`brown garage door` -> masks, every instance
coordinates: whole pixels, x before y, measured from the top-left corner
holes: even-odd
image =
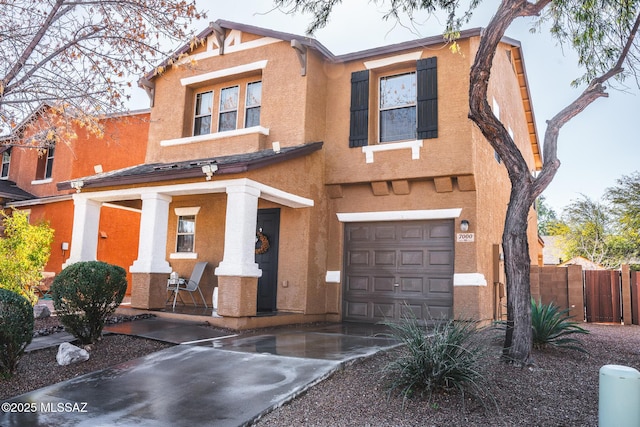
[[[409,306],[417,317],[424,320],[451,318],[453,313],[454,235],[454,220],[434,220],[426,221],[359,223],[346,223],[345,228],[345,277],[343,293],[343,321],[376,322],[387,319],[399,319],[404,307]]]

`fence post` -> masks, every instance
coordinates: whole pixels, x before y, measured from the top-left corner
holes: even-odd
[[[627,263],[621,266],[621,283],[622,299],[623,321],[624,325],[632,325],[631,294],[630,271],[630,267]]]

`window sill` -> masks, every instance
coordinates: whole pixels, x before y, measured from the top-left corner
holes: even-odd
[[[197,253],[192,253],[182,252],[180,253],[171,253],[169,256],[170,259],[195,259],[199,258]]]
[[[160,146],[165,147],[176,146],[221,139],[244,135],[256,134],[269,135],[269,129],[259,126],[254,126],[254,127],[238,129],[231,131],[226,131],[189,137],[160,141]]]
[[[53,182],[52,178],[49,178],[45,179],[35,180],[31,181],[31,185],[36,185],[45,184]]]
[[[364,146],[363,145],[362,150],[365,155],[366,163],[374,163],[374,153],[376,152],[397,150],[406,149],[411,149],[412,160],[420,160],[420,149],[423,145],[423,140],[416,140],[414,141],[409,141],[393,143],[382,143],[374,145]]]

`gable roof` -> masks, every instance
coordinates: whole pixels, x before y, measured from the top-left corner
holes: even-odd
[[[387,55],[406,50],[442,44],[444,40],[442,35],[428,37],[364,50],[336,56],[328,49],[314,38],[308,37],[225,20],[216,20],[195,37],[200,40],[205,39],[221,30],[236,30],[264,37],[268,37],[290,42],[294,40],[306,47],[315,50],[328,61],[334,63],[341,63],[366,59],[374,56]],[[507,37],[503,37],[502,42],[512,46],[514,57],[514,67],[516,72],[527,122],[530,142],[536,170],[540,170],[542,166],[542,153],[540,146],[529,86],[520,41]],[[149,85],[153,79],[159,75],[156,70],[161,67],[168,68],[172,65],[172,60],[195,49],[194,44],[188,43],[179,49],[170,57],[166,59],[155,69],[144,75],[139,82],[139,86],[144,87]],[[459,39],[481,36],[483,29],[479,27],[460,31]]]
[[[58,190],[65,190],[72,189],[72,183],[82,181],[82,188],[97,188],[122,185],[139,184],[180,179],[201,178],[206,176],[202,169],[206,165],[216,165],[215,175],[241,173],[294,159],[300,157],[305,156],[321,149],[323,142],[314,142],[291,147],[284,147],[279,152],[269,149],[256,152],[175,162],[142,164],[130,167],[57,183]]]

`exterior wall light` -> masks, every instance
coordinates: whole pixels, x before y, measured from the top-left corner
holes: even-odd
[[[469,221],[467,220],[462,220],[460,224],[460,229],[463,233],[464,232],[468,231],[469,227]]]
[[[74,189],[75,189],[77,193],[80,193],[83,186],[84,186],[84,182],[81,180],[77,180],[75,181],[71,181],[70,186]]]
[[[211,180],[213,175],[218,169],[217,165],[213,164],[207,164],[202,166],[202,171],[206,176],[206,180],[209,181]]]

